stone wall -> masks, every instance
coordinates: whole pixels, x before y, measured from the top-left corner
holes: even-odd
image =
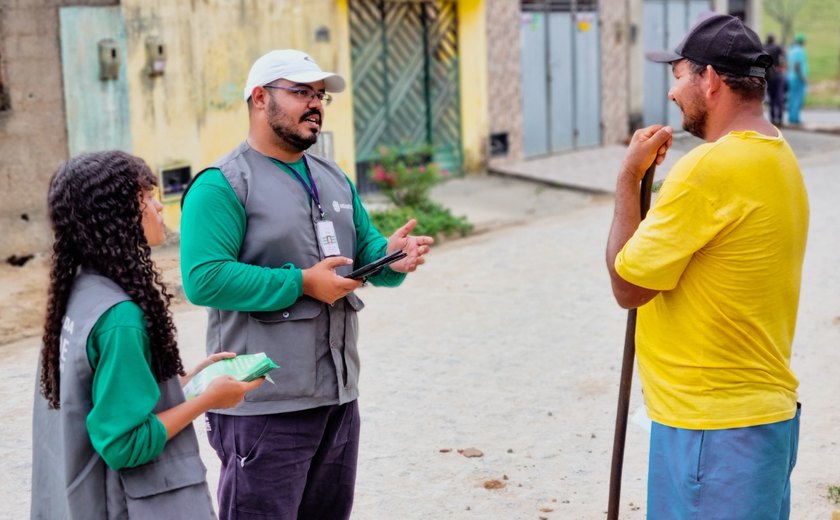
[[[11,255],[22,255],[45,248],[47,225],[44,201],[48,180],[55,167],[66,158],[66,132],[64,126],[63,100],[58,43],[58,12],[53,2],[4,0],[0,6],[0,67],[4,94],[7,102],[0,114],[0,231],[0,259],[4,260]]]
[[[0,262],[13,255],[21,256],[45,250],[49,245],[49,228],[45,203],[49,180],[56,167],[68,157],[59,44],[59,7],[66,5],[115,5],[115,0],[62,1],[58,0],[0,0],[0,79],[6,103],[0,111],[0,237]]]

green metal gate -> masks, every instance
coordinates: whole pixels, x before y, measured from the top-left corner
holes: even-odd
[[[433,158],[442,168],[460,174],[462,162],[458,65],[456,1],[452,0],[349,0],[349,9],[354,105],[354,120],[358,181],[360,192],[371,188],[367,173],[371,162],[377,159],[381,146],[398,146],[409,150],[429,146],[433,148]]]

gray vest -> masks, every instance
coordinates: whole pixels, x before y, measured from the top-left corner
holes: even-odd
[[[206,470],[201,460],[195,432],[191,424],[166,443],[164,450],[155,460],[141,466],[116,471],[109,468],[92,446],[86,428],[86,418],[92,408],[91,395],[93,372],[88,359],[86,346],[90,332],[102,314],[116,304],[129,299],[122,289],[109,279],[86,271],[76,278],[68,304],[61,335],[60,410],[49,409],[47,401],[36,388],[33,416],[33,457],[31,518],[47,520],[76,519],[142,519],[157,520],[191,518],[201,519],[216,518],[205,477]],[[155,414],[185,401],[178,376],[159,384],[161,396],[154,409]]]
[[[208,354],[224,350],[243,354],[264,352],[281,367],[270,374],[275,384],[267,383],[247,394],[245,400],[236,407],[217,412],[235,415],[256,415],[287,412],[352,401],[358,397],[359,358],[356,345],[358,325],[356,313],[363,308],[363,302],[352,292],[330,306],[304,295],[290,307],[269,312],[239,312],[209,309],[207,344]],[[309,268],[323,259],[317,240],[316,223],[320,217],[307,192],[298,180],[244,142],[214,165],[223,173],[246,212],[247,227],[238,258],[242,263],[278,268],[290,263],[301,269]],[[340,169],[332,162],[306,154],[310,173],[317,187],[321,205],[334,225],[342,257],[355,258],[356,235],[352,209],[353,195],[348,180]],[[336,270],[339,275],[349,274],[353,266],[342,266]]]

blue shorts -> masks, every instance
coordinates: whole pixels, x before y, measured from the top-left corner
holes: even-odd
[[[674,428],[653,422],[651,428],[647,516],[648,520],[763,520],[788,519],[790,511],[790,475],[795,465],[798,447],[800,409],[797,409],[796,416],[789,420],[760,426],[715,430],[693,430]]]

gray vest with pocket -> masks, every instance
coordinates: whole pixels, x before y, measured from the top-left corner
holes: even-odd
[[[363,303],[353,292],[330,305],[304,295],[288,308],[267,312],[242,312],[208,309],[207,352],[231,351],[240,354],[265,353],[281,367],[269,373],[275,384],[267,382],[245,396],[245,400],[235,408],[213,411],[234,415],[258,415],[287,412],[352,401],[358,397],[359,358],[357,348],[357,312],[363,308]],[[238,260],[247,264],[278,268],[290,263],[302,269],[311,267],[323,259],[317,240],[316,223],[320,218],[315,204],[299,181],[268,158],[251,148],[247,141],[214,164],[226,178],[246,212],[247,225]],[[316,185],[322,207],[333,224],[342,256],[355,258],[356,235],[352,208],[353,194],[347,178],[334,163],[306,153],[310,173]],[[348,274],[353,266],[341,266],[335,270],[340,275]]]
[[[130,299],[121,288],[109,279],[90,272],[84,272],[76,278],[68,304],[61,335],[60,409],[51,409],[36,385],[33,415],[33,446],[31,518],[40,520],[85,519],[95,520],[126,519],[214,519],[215,515],[195,432],[191,424],[167,442],[163,451],[157,458],[141,466],[116,471],[109,468],[91,444],[86,427],[86,418],[92,408],[91,394],[93,375],[87,354],[88,336],[101,315],[116,304]],[[178,376],[159,384],[161,395],[153,411],[157,413],[181,403],[184,399]]]

